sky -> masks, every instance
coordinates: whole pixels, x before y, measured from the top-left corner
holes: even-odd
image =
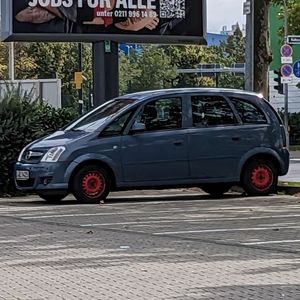
[[[243,4],[246,0],[207,0],[207,31],[211,33],[220,33],[220,32],[225,24],[230,30],[232,24],[233,25],[237,23],[241,24],[245,24],[245,17],[243,14]]]

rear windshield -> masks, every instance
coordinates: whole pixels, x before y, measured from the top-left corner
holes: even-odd
[[[135,102],[135,100],[131,99],[115,99],[104,104],[85,115],[79,119],[70,124],[65,130],[93,132],[99,128],[106,120],[111,118]]]

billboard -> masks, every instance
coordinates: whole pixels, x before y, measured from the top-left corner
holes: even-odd
[[[165,43],[193,43],[204,44],[206,32],[206,0],[1,0],[2,26],[2,40],[9,41],[88,41],[112,40],[119,42]]]

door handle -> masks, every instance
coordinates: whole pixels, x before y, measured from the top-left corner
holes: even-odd
[[[235,141],[239,141],[241,139],[238,137],[232,137],[232,140]]]
[[[176,146],[181,146],[183,143],[183,141],[175,141],[172,143]]]

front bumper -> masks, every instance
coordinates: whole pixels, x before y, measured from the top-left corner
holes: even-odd
[[[28,164],[20,162],[15,164],[14,173],[14,179],[17,189],[27,192],[31,191],[35,191],[58,190],[68,190],[68,182],[65,182],[64,178],[64,174],[67,167],[68,163],[64,162],[48,163]],[[17,171],[29,171],[29,178],[25,180],[18,180],[16,176]]]

